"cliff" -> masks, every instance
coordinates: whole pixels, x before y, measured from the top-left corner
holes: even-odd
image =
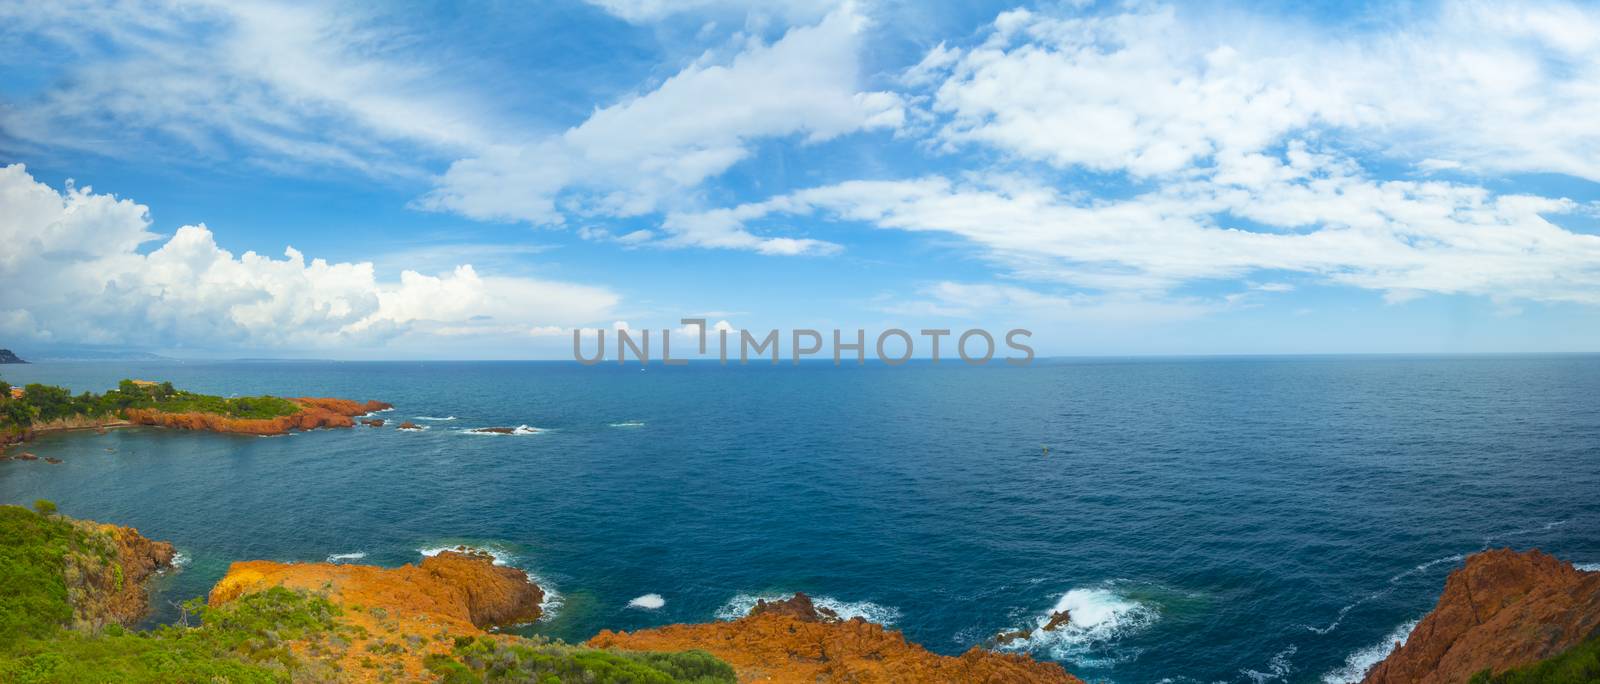
[[[66,559],[65,577],[73,613],[72,628],[82,631],[97,631],[109,625],[130,626],[144,618],[149,608],[146,581],[161,571],[171,568],[176,551],[170,543],[153,541],[142,536],[136,529],[86,521],[74,521],[90,542],[87,552],[69,553]]]
[[[425,658],[449,654],[455,638],[483,635],[488,628],[532,622],[540,616],[544,590],[530,582],[523,571],[493,564],[492,556],[468,550],[442,552],[419,563],[396,568],[320,563],[295,564],[264,561],[234,562],[222,580],[211,591],[207,602],[217,608],[245,596],[280,587],[320,594],[344,610],[339,622],[358,627],[349,647],[338,658],[342,670],[362,673],[373,653],[381,654],[392,674],[410,680],[428,679]]]
[[[728,622],[674,625],[629,633],[604,631],[587,642],[587,646],[645,651],[704,650],[733,665],[740,681],[795,682],[839,681],[844,682],[1047,682],[1082,683],[1057,664],[1034,661],[1026,656],[996,653],[975,647],[958,657],[940,656],[905,640],[902,634],[858,618],[843,620],[815,606],[805,594],[796,594],[791,600],[760,604],[744,618]]]
[[[300,410],[292,414],[268,418],[237,418],[213,413],[195,412],[170,412],[149,408],[130,408],[123,411],[127,421],[134,424],[191,430],[204,430],[227,433],[261,435],[279,435],[294,430],[353,427],[356,417],[392,406],[384,402],[370,401],[363,403],[344,399],[303,397],[290,400],[300,406]]]
[[[1407,641],[1366,674],[1365,684],[1439,684],[1465,682],[1481,671],[1501,672],[1555,656],[1600,632],[1600,573],[1587,573],[1538,550],[1521,553],[1502,548],[1475,554],[1449,576],[1437,605],[1416,627]]]

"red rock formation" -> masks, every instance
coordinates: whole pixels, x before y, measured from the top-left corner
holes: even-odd
[[[1026,656],[996,653],[975,647],[959,657],[939,656],[905,640],[902,634],[858,618],[843,620],[815,607],[807,596],[798,593],[792,600],[759,603],[749,616],[734,621],[703,624],[674,625],[628,633],[605,630],[586,643],[593,647],[656,651],[705,650],[733,665],[741,681],[810,683],[824,681],[865,683],[970,682],[1009,683],[1045,682],[1082,684],[1057,664],[1037,662]]]
[[[363,662],[372,656],[366,647],[415,642],[418,646],[387,656],[400,666],[404,681],[433,681],[422,661],[428,653],[448,654],[455,636],[481,636],[486,628],[530,622],[540,617],[544,592],[517,569],[494,565],[492,556],[467,549],[442,552],[417,564],[393,568],[323,563],[278,563],[266,561],[245,561],[232,564],[224,578],[212,589],[208,601],[219,606],[240,596],[278,586],[324,594],[343,607],[342,621],[362,627],[341,663],[353,681],[363,680]]]
[[[1587,573],[1538,550],[1521,553],[1502,548],[1475,554],[1449,576],[1437,605],[1416,627],[1406,642],[1365,675],[1367,684],[1440,684],[1464,682],[1479,671],[1490,669],[1497,672],[1542,660],[1572,647],[1600,629],[1600,573]]]
[[[66,561],[70,569],[66,574],[75,629],[95,631],[111,624],[130,626],[144,618],[148,611],[148,593],[144,583],[158,572],[171,568],[175,552],[171,543],[153,541],[142,536],[136,529],[86,521],[77,521],[90,540],[105,545],[101,549],[67,555]]]
[[[153,409],[135,408],[125,410],[127,420],[135,424],[239,434],[270,435],[283,434],[295,429],[302,430],[353,427],[355,417],[390,407],[388,403],[373,401],[363,403],[342,399],[305,397],[291,400],[301,405],[301,410],[291,415],[267,419],[244,419],[206,413],[170,413]]]

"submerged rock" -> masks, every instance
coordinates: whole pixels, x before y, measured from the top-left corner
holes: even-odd
[[[1436,606],[1415,628],[1407,640],[1365,675],[1366,684],[1440,684],[1468,681],[1475,674],[1486,669],[1498,672],[1546,659],[1568,649],[1600,630],[1600,573],[1583,573],[1569,564],[1537,550],[1519,553],[1504,548],[1471,555],[1463,567],[1451,573]]]
[[[17,460],[30,461],[38,460],[38,456],[30,452],[22,452],[15,457]]]
[[[385,420],[380,418],[376,418],[372,419],[366,419],[361,422],[370,427],[381,427],[385,424]]]
[[[467,431],[475,433],[508,434],[514,434],[517,432],[517,428],[506,427],[485,427],[481,428],[474,428]]]
[[[61,459],[52,457],[44,457],[43,459],[46,463],[51,464],[60,464],[63,462]]]
[[[423,429],[422,427],[410,421],[405,421],[398,425],[398,430],[419,431]]]

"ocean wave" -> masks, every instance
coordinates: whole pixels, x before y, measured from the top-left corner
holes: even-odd
[[[350,553],[341,553],[331,554],[326,558],[325,562],[330,563],[340,563],[348,561],[364,559],[368,555],[364,552],[352,552]]]
[[[1269,663],[1265,672],[1249,669],[1241,670],[1241,674],[1256,684],[1263,684],[1274,681],[1287,680],[1289,674],[1293,673],[1292,658],[1297,652],[1297,646],[1290,645],[1273,656]]]
[[[847,620],[860,617],[869,622],[884,625],[891,625],[900,618],[900,611],[896,608],[885,606],[868,601],[845,601],[827,596],[812,596],[812,601],[817,607],[831,610],[842,619]],[[793,593],[771,593],[755,594],[741,593],[734,596],[714,613],[714,617],[719,620],[735,620],[746,616],[759,600],[771,602],[789,599]]]
[[[650,593],[634,598],[627,603],[628,607],[637,608],[648,610],[654,610],[659,609],[664,606],[665,602],[664,598],[660,595],[655,593]]]
[[[453,421],[458,419],[452,415],[445,417],[421,416],[415,416],[413,420],[440,421]]]
[[[610,423],[609,426],[615,428],[635,428],[644,427],[647,423],[640,421],[623,421],[625,422]]]
[[[1159,620],[1160,612],[1156,606],[1130,598],[1109,585],[1093,588],[1074,588],[1061,595],[1051,609],[1036,615],[1032,629],[1028,636],[1002,645],[1000,649],[1042,653],[1053,659],[1069,661],[1084,667],[1104,667],[1136,658],[1143,649],[1117,647],[1115,643],[1127,636],[1144,631]],[[1070,619],[1067,624],[1051,631],[1044,630],[1052,615],[1067,610]]]
[[[405,431],[424,431],[430,429],[430,426],[424,425],[414,425],[410,427],[397,427],[398,430]]]
[[[191,561],[191,557],[187,554],[181,551],[175,551],[171,561],[171,569],[180,569],[187,566]]]
[[[1388,656],[1395,648],[1397,642],[1403,645],[1420,620],[1413,620],[1397,627],[1378,643],[1361,649],[1349,655],[1342,666],[1324,675],[1321,680],[1325,684],[1349,684],[1361,681],[1368,670]]]
[[[1453,554],[1424,562],[1389,578],[1387,587],[1381,590],[1369,594],[1341,608],[1332,622],[1322,628],[1302,623],[1302,627],[1320,635],[1328,634],[1338,627],[1353,609],[1368,602],[1381,598],[1392,592],[1399,583],[1407,578],[1424,572],[1441,564],[1459,562],[1465,558],[1465,554]]]
[[[1575,563],[1573,565],[1575,569],[1585,572],[1600,572],[1600,562],[1582,563]]]
[[[381,413],[391,412],[395,410],[392,406],[389,408],[379,409],[362,414],[359,418],[365,418],[374,416]]]
[[[508,433],[502,428],[472,428],[459,431],[464,434],[477,435],[504,436],[523,436],[540,434],[547,431],[546,429],[531,426],[524,424],[514,428],[510,428]]]

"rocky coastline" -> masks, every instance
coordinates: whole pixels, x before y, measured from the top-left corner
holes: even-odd
[[[703,671],[693,681],[792,682],[1033,682],[1082,684],[1061,665],[977,646],[958,656],[936,655],[897,632],[859,618],[844,619],[799,593],[787,599],[759,602],[743,617],[728,621],[671,625],[628,632],[604,630],[581,645],[567,645],[495,631],[540,619],[547,593],[519,569],[496,564],[489,554],[460,546],[396,568],[329,563],[235,562],[207,595],[204,611],[259,610],[258,603],[320,606],[320,629],[270,629],[282,646],[273,652],[291,681],[472,681],[486,671],[593,674],[587,667],[661,668],[641,681],[679,681],[661,672]],[[1500,549],[1473,554],[1449,576],[1436,606],[1395,650],[1365,674],[1365,684],[1498,682],[1497,675],[1545,661],[1600,638],[1600,573],[1583,572],[1543,552]],[[137,623],[148,612],[147,580],[173,567],[173,545],[148,539],[134,529],[54,516],[53,507],[42,501],[37,514],[2,506],[5,516],[33,516],[73,532],[60,569],[70,610],[60,627],[82,635],[97,635]],[[170,639],[207,627],[161,627],[160,637]],[[0,674],[9,666],[0,648]]]
[[[128,424],[188,430],[202,430],[222,433],[256,435],[282,435],[294,430],[309,430],[323,428],[344,428],[353,427],[357,418],[377,411],[393,408],[389,403],[377,401],[359,402],[345,399],[302,397],[288,400],[300,405],[300,410],[293,414],[269,418],[235,418],[211,413],[191,412],[168,412],[157,409],[131,408],[123,412]]]

